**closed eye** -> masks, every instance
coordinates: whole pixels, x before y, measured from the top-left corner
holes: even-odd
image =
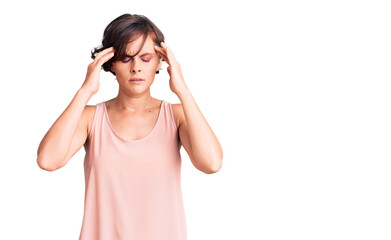
[[[122,62],[126,63],[130,61],[132,59],[129,57],[124,58],[128,60],[122,60]],[[150,62],[150,60],[148,60],[142,59],[142,61],[146,62]]]
[[[146,57],[145,55],[147,54],[145,54],[141,56],[142,61],[146,62],[150,62],[150,59],[153,57],[148,54]],[[126,63],[130,61],[132,58],[131,56],[127,55],[126,56],[124,60],[122,60],[122,62]],[[128,60],[125,60],[126,59]]]

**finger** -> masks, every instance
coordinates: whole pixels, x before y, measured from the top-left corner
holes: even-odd
[[[155,49],[158,54],[162,57],[163,57],[163,58],[167,63],[168,58],[164,50],[159,48],[160,47],[156,47]]]
[[[161,54],[160,56],[162,57],[165,62],[169,63],[169,62],[168,58],[164,55]]]
[[[163,42],[161,42],[161,44],[163,48],[166,52],[166,56],[174,61],[176,61],[175,55],[173,53],[169,47]]]
[[[168,59],[167,56],[163,51],[160,50],[156,52],[160,55],[160,56],[164,58],[164,60],[167,60]]]
[[[98,65],[101,66],[111,58],[114,56],[114,52],[112,51],[107,53],[106,54],[101,56],[97,62]]]
[[[158,46],[155,46],[155,49],[157,52],[166,54],[165,49],[162,48]]]
[[[163,42],[161,42],[161,44],[162,48],[161,48],[166,54],[167,56],[167,54],[168,50],[167,52],[168,48],[167,45]]]
[[[107,53],[108,52],[115,50],[114,49],[114,47],[110,47],[108,48],[107,48],[99,52],[96,56],[96,58],[101,56]]]
[[[177,61],[176,60],[174,53],[170,50],[172,49],[169,49],[167,46],[167,57],[173,60],[173,61]]]
[[[107,48],[97,54],[94,60],[96,62],[98,62],[100,58],[108,53],[113,52],[114,52],[114,47],[110,47],[108,48]]]
[[[163,55],[160,56],[164,59],[163,60],[169,64],[169,58],[168,60],[167,56]]]

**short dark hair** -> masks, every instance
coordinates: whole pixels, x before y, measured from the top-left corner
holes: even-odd
[[[126,56],[126,47],[129,42],[132,42],[138,38],[138,37],[143,36],[143,41],[142,46],[144,45],[146,40],[149,35],[156,45],[160,47],[160,43],[165,41],[163,33],[159,29],[153,22],[146,17],[142,15],[134,14],[129,14],[127,13],[122,15],[111,21],[105,29],[103,34],[102,43],[99,47],[94,48],[91,52],[91,58],[95,59],[96,54],[109,47],[114,47],[115,51],[114,56],[102,65],[103,71],[110,72],[115,75],[115,73],[110,70],[113,62],[124,59]],[[136,54],[130,57],[137,55],[141,51],[141,47]],[[159,54],[159,60],[161,57]]]

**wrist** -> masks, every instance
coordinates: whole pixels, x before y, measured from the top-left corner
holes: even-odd
[[[179,91],[178,90],[176,94],[179,98],[183,96],[190,95],[191,94],[189,90],[190,89],[185,88],[185,89]]]
[[[78,91],[80,94],[85,95],[89,98],[93,96],[95,93],[92,91],[84,87],[81,87]]]

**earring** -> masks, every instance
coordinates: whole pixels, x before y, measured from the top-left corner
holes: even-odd
[[[157,73],[155,74],[159,74],[159,70],[155,72]]]

